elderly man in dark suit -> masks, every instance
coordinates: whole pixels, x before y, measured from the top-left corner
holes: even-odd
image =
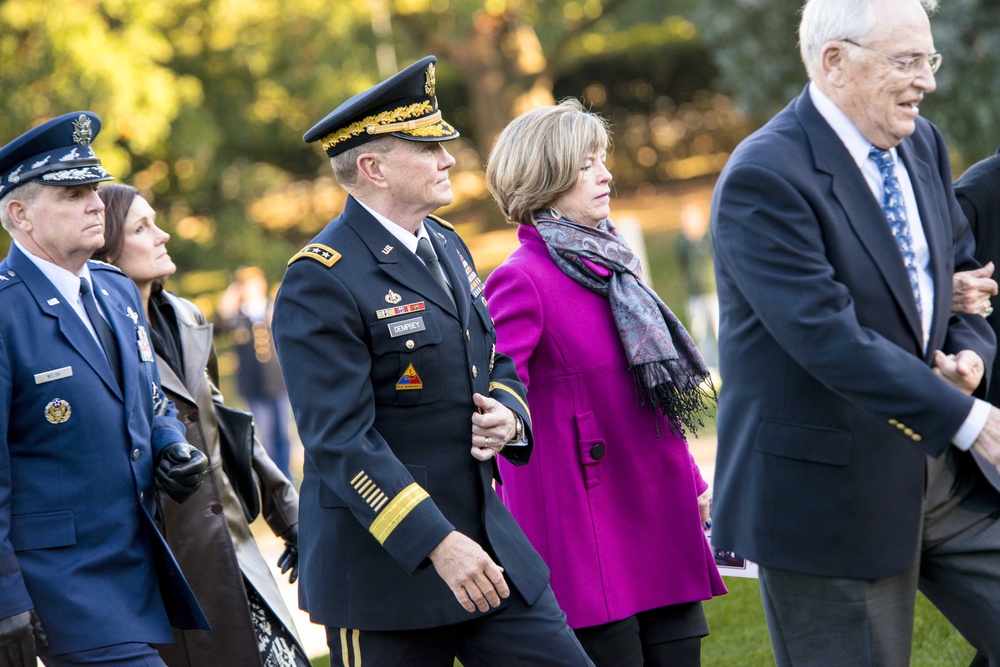
[[[306,142],[322,141],[339,182],[350,193],[344,211],[291,260],[276,301],[273,322],[278,354],[306,454],[300,500],[300,605],[326,629],[330,650],[347,664],[452,666],[456,654],[464,665],[590,665],[550,590],[548,570],[493,489],[498,452],[515,462],[526,463],[532,446],[525,392],[510,358],[495,351],[496,336],[469,249],[450,224],[430,214],[453,200],[448,171],[455,161],[441,143],[459,136],[437,108],[434,56],[427,57],[341,105],[304,136]]]
[[[976,244],[975,258],[984,264],[1000,262],[1000,149],[995,154],[971,166],[954,184],[956,197],[970,224]],[[1000,382],[993,380],[987,393],[987,398],[993,405],[1000,405]],[[1000,334],[1000,313],[994,314],[995,310],[990,306],[988,321],[996,334]],[[993,364],[992,376],[996,378],[1000,357]],[[966,290],[981,300],[985,297],[974,290]]]
[[[808,0],[799,26],[801,51],[811,82],[800,96],[736,150],[721,176],[714,194],[712,228],[721,311],[721,390],[713,540],[718,548],[734,550],[760,564],[760,586],[777,665],[908,665],[917,586],[979,651],[979,664],[1000,665],[1000,495],[979,469],[973,451],[993,473],[1000,458],[1000,411],[980,399],[995,352],[995,338],[981,314],[950,314],[952,274],[976,268],[970,231],[952,191],[948,154],[939,130],[918,115],[918,103],[935,88],[934,74],[942,59],[934,48],[928,15],[935,0]]]
[[[164,665],[151,644],[172,642],[171,626],[208,629],[208,624],[153,521],[155,507],[154,476],[178,502],[195,492],[205,473],[208,459],[187,444],[176,411],[162,393],[143,308],[135,283],[113,266],[87,260],[104,242],[104,206],[96,192],[98,182],[111,179],[89,145],[100,129],[100,120],[90,112],[74,112],[46,122],[0,148],[0,221],[15,241],[0,267],[0,476],[0,665],[34,666],[37,651],[45,665]]]

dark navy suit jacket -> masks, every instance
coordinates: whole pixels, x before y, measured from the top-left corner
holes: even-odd
[[[926,454],[941,455],[969,413],[973,400],[933,374],[930,359],[935,348],[951,354],[967,348],[979,354],[990,369],[996,349],[993,333],[980,315],[950,315],[952,274],[975,266],[972,235],[952,192],[948,153],[938,129],[920,117],[914,133],[897,147],[911,178],[930,251],[930,268],[935,287],[933,320],[925,354],[918,314],[902,259],[880,206],[842,142],[812,104],[807,91],[738,147],[721,175],[713,199],[712,228],[721,315],[720,348],[722,383],[718,421],[718,451],[715,485],[713,541],[718,548],[735,551],[766,566],[828,576],[879,578],[899,573],[911,563],[917,550]],[[955,451],[956,460],[975,469],[969,454]]]
[[[155,510],[153,463],[164,445],[185,440],[173,406],[160,393],[156,363],[141,361],[136,341],[140,326],[148,328],[138,292],[133,282],[116,268],[90,261],[94,292],[115,333],[121,353],[124,389],[118,386],[103,351],[70,304],[15,244],[0,266],[0,596],[0,618],[35,608],[51,642],[46,654],[67,653],[126,642],[163,643],[173,641],[168,618],[176,624],[207,627],[207,623],[151,518]]]
[[[423,264],[355,200],[349,197],[344,211],[290,262],[276,301],[273,327],[282,370],[306,453],[300,499],[300,604],[317,624],[370,630],[397,630],[436,627],[478,617],[465,611],[428,561],[428,554],[453,528],[480,543],[504,568],[508,581],[531,605],[548,585],[548,570],[491,487],[495,462],[477,462],[471,455],[471,418],[476,408],[471,397],[476,392],[492,397],[519,414],[531,432],[524,389],[509,358],[495,351],[495,334],[469,250],[451,226],[430,218],[423,221],[453,288],[457,309]],[[531,446],[505,449],[503,453],[525,463]]]

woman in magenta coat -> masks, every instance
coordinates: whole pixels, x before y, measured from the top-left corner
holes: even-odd
[[[487,166],[487,185],[507,219],[518,224],[519,248],[487,279],[485,291],[497,331],[497,349],[515,360],[519,376],[529,388],[527,399],[533,418],[534,449],[530,463],[518,468],[500,460],[503,499],[551,569],[554,593],[595,665],[700,665],[700,641],[709,633],[701,602],[726,592],[703,531],[711,496],[682,434],[698,425],[698,413],[713,396],[707,368],[682,326],[654,292],[642,283],[639,263],[610,222],[610,174],[605,164],[609,140],[605,121],[572,99],[519,116],[499,136]]]

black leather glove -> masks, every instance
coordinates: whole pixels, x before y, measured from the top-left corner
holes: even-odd
[[[32,609],[10,617],[0,619],[0,664],[16,667],[35,667],[37,663],[37,645],[44,648],[48,646],[47,636],[39,620],[35,611]]]
[[[282,574],[290,570],[289,583],[293,584],[297,581],[298,575],[298,551],[297,546],[298,532],[296,523],[289,527],[281,537],[285,542],[285,549],[279,558],[277,564]]]
[[[186,443],[179,442],[168,445],[161,451],[155,470],[155,477],[169,496],[178,503],[182,503],[195,493],[205,477],[208,466],[208,460],[204,453]]]

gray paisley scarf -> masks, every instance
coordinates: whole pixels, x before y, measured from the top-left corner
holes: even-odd
[[[642,282],[639,261],[609,220],[605,220],[596,228],[581,225],[543,210],[535,213],[534,222],[554,262],[568,277],[594,292],[608,297],[612,313],[635,381],[639,404],[657,411],[668,419],[672,431],[682,437],[686,429],[696,434],[697,427],[702,426],[701,413],[718,400],[707,366],[687,331],[658,295]],[[584,260],[612,271],[607,278],[596,272]]]

